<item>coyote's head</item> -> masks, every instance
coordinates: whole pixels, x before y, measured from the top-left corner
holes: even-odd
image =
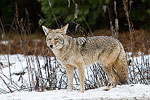
[[[53,30],[53,29],[48,28],[44,26],[42,26],[44,32],[46,36],[46,40],[47,46],[51,49],[61,49],[66,43],[67,42],[65,38],[66,38],[66,33],[68,26],[68,24],[66,25],[60,29]]]

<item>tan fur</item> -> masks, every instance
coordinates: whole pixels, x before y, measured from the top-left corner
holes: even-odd
[[[58,60],[65,68],[68,75],[68,90],[71,91],[73,86],[73,69],[76,68],[79,74],[80,86],[80,91],[83,92],[84,92],[84,67],[90,64],[92,64],[96,62],[100,63],[103,69],[107,74],[109,78],[109,83],[106,89],[104,90],[109,90],[111,85],[116,88],[116,84],[117,86],[119,79],[121,83],[126,83],[128,79],[128,68],[126,59],[126,55],[122,45],[121,44],[118,40],[113,38],[114,37],[102,36],[89,37],[85,38],[84,37],[74,38],[67,35],[66,34],[67,29],[68,27],[68,23],[67,25],[60,29],[52,30],[43,26],[42,26],[45,33],[46,37],[47,46],[52,50]]]

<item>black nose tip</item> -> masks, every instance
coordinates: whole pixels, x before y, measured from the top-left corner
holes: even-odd
[[[50,45],[50,48],[53,48],[53,45]]]

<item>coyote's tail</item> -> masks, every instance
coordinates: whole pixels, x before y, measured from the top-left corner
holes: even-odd
[[[120,83],[122,84],[126,84],[128,79],[128,66],[126,58],[126,54],[123,47],[121,43],[120,44],[120,49],[121,47],[120,52],[117,59],[115,63],[115,66],[114,66],[117,72],[117,74],[119,78]]]

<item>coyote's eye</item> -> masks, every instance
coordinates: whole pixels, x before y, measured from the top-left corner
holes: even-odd
[[[56,42],[59,38],[55,38]]]

